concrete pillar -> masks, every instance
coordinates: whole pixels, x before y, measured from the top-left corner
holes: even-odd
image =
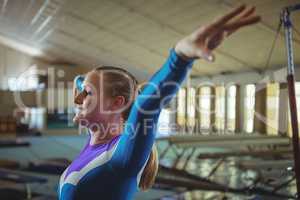
[[[193,108],[192,105],[197,106],[195,105],[196,97],[196,92],[195,88],[191,87],[189,87],[188,89],[187,87],[186,106],[186,125],[187,133],[191,134],[195,133],[196,122],[196,107],[194,107],[195,109],[191,109]]]
[[[228,121],[228,97],[229,99],[228,95],[229,97],[228,93],[229,95],[228,89],[229,91],[229,87],[225,87],[224,85],[224,107],[225,105],[224,112],[224,128],[223,132],[225,135],[228,131],[228,123],[227,125]]]
[[[245,129],[244,130],[245,118],[245,111],[246,109],[245,104],[246,90],[246,86],[244,85],[236,85],[236,110],[235,127],[236,125],[235,130],[236,134],[241,134],[243,133]]]
[[[169,120],[170,124],[169,125],[171,133],[174,134],[176,132],[177,120],[176,122],[177,114],[177,98],[175,98],[176,96],[170,101],[169,107],[170,111],[169,116]]]
[[[265,83],[258,83],[257,85],[256,83],[255,94],[255,104],[254,123],[254,132],[257,132],[261,134],[266,134],[266,108],[267,86],[266,88],[267,84]]]
[[[215,87],[211,87],[210,100],[211,100],[210,111],[210,126],[212,131],[214,132],[216,131],[215,120],[215,116],[216,112],[215,107],[216,102],[215,104],[216,98],[216,91]]]
[[[281,135],[285,135],[286,137],[288,130],[288,108],[289,110],[288,103],[288,94],[287,83],[280,83],[279,88],[279,107],[278,124],[278,134]]]
[[[177,108],[176,117],[176,122],[178,126],[178,134],[183,134],[186,130],[185,131],[186,125],[185,127],[186,121],[186,114],[185,116],[186,110],[186,88],[180,88],[180,89],[177,94],[176,99],[176,110]],[[179,98],[180,94],[184,96],[185,96],[183,101],[179,101]],[[183,107],[182,114],[179,109],[179,105],[180,103]]]
[[[195,107],[196,107],[195,120],[196,120],[195,123],[196,121],[195,126],[196,126],[195,129],[197,135],[202,133],[200,133],[201,124],[201,120],[200,117],[201,119],[200,106],[200,100],[201,88],[196,88],[196,92]]]

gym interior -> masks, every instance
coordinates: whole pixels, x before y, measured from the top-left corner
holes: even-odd
[[[19,200],[23,199],[42,200],[58,199],[59,180],[61,175],[76,157],[87,142],[88,134],[87,127],[72,123],[76,110],[74,99],[74,80],[77,75],[85,74],[99,66],[118,66],[133,74],[139,83],[146,83],[163,64],[178,41],[199,27],[208,23],[239,5],[245,3],[255,6],[257,14],[261,16],[261,22],[242,29],[225,40],[214,52],[215,62],[209,62],[204,59],[196,60],[171,101],[162,108],[158,119],[155,142],[158,153],[159,168],[154,184],[149,190],[136,192],[135,200],[209,200],[215,199],[250,200],[267,200],[298,199],[300,179],[299,129],[300,103],[300,5],[298,0],[185,0],[123,0],[0,0],[0,200]]]

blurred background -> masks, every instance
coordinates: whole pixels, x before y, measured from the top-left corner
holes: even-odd
[[[230,37],[216,52],[216,62],[208,63],[202,60],[197,61],[174,98],[161,112],[156,141],[160,158],[160,167],[155,186],[149,192],[137,194],[136,200],[152,199],[295,199],[296,187],[291,140],[291,125],[286,78],[287,59],[283,26],[280,27],[280,13],[284,7],[298,4],[298,0],[185,0],[87,0],[0,0],[0,199],[6,200],[23,199],[57,199],[56,193],[59,176],[80,151],[87,139],[85,130],[80,130],[71,122],[75,112],[72,92],[73,80],[76,75],[85,73],[97,66],[106,65],[120,66],[134,74],[140,83],[148,80],[163,64],[177,41],[200,26],[204,25],[238,5],[246,3],[256,6],[258,14],[262,16],[262,23],[244,29]],[[291,18],[293,25],[293,43],[296,83],[295,87],[299,117],[300,111],[300,11],[292,13]]]

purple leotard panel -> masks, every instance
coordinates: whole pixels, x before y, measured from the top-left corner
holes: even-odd
[[[69,174],[75,171],[79,171],[95,158],[102,154],[104,152],[109,150],[116,144],[120,137],[120,135],[114,137],[109,143],[92,145],[88,144],[90,143],[90,137],[88,141],[88,142],[77,158],[75,159],[69,167],[66,174],[64,178],[65,179],[67,178]]]

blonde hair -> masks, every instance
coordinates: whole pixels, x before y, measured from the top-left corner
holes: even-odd
[[[125,73],[115,73],[112,71],[106,71],[104,76],[105,82],[105,92],[112,97],[119,95],[124,96],[126,103],[130,102],[130,106],[123,111],[122,115],[125,121],[126,121],[128,117],[135,98],[137,94],[137,91],[141,91],[145,83],[139,85],[135,78],[129,72],[125,71]],[[158,160],[158,153],[155,144],[153,144],[151,152],[149,158],[143,171],[141,177],[139,184],[139,188],[144,191],[149,189],[153,186],[158,170],[159,163]],[[96,67],[96,71],[101,71],[101,67],[97,68]],[[132,82],[134,87],[132,91],[132,89]],[[121,67],[120,70],[124,71]],[[134,94],[131,92],[134,91]]]
[[[157,149],[155,144],[154,144],[151,151],[150,156],[144,169],[139,183],[139,188],[144,191],[149,189],[153,186],[158,170],[159,165],[158,160],[158,154]]]

